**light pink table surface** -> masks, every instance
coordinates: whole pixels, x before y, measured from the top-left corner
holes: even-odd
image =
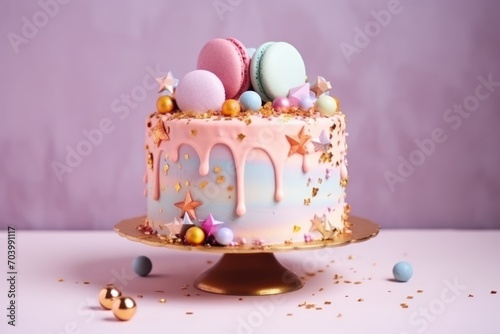
[[[216,261],[220,255],[162,249],[129,241],[113,232],[52,232],[18,231],[16,235],[17,307],[16,327],[7,326],[6,312],[7,278],[0,279],[1,313],[0,333],[247,333],[381,333],[500,333],[500,293],[492,294],[491,290],[500,291],[500,231],[410,230],[382,230],[375,239],[362,243],[326,250],[280,253],[276,256],[283,264],[305,278],[302,290],[274,297],[254,297],[222,296],[199,291],[191,285],[196,276],[209,267],[208,261]],[[135,317],[127,322],[116,321],[111,312],[100,309],[97,299],[98,291],[112,280],[124,293],[135,298],[138,308]],[[390,281],[392,267],[399,260],[411,261],[415,274],[407,284]],[[133,274],[130,263],[134,257],[141,254],[151,257],[154,267],[150,277],[142,278]],[[6,277],[7,234],[2,230],[0,240],[3,272]],[[334,274],[343,275],[339,284],[334,284]],[[323,309],[299,307],[304,302]],[[409,307],[404,310],[400,303],[407,303]],[[163,305],[159,298],[167,298]],[[188,283],[188,289],[181,290]]]

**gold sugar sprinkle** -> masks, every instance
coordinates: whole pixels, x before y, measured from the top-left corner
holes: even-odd
[[[207,186],[208,182],[206,181],[202,181],[200,184],[200,188],[203,189]]]
[[[354,282],[354,284],[362,284],[362,282],[361,281],[358,281]]]
[[[234,186],[228,186],[227,188],[227,192],[228,191],[230,192],[234,190]]]
[[[468,297],[470,298],[475,297],[471,294],[469,294]]]
[[[344,280],[344,283],[351,284],[349,283],[353,283],[349,280]]]
[[[415,297],[411,296],[407,296],[407,299],[413,299]]]
[[[63,278],[59,278],[58,281],[58,282],[62,282],[65,280]]]
[[[324,304],[327,305],[331,305],[331,301],[325,301]]]
[[[294,316],[292,315],[294,314],[290,313],[285,314],[288,316]]]
[[[220,170],[222,170],[220,166],[215,166],[213,170],[215,174],[216,172],[216,174],[220,172],[222,171]]]
[[[161,303],[166,303],[166,299],[164,298],[162,298],[158,301]]]
[[[185,160],[189,160],[190,158],[189,154],[186,153],[184,156]]]
[[[168,159],[169,157],[168,153],[165,153],[164,156],[165,159]]]
[[[423,293],[423,290],[417,290],[417,293]]]
[[[179,183],[181,182],[177,182],[174,188],[175,188],[175,189],[178,193],[182,188],[181,184]]]
[[[164,293],[164,291],[162,290],[155,290],[155,292],[160,293]]]
[[[243,139],[247,136],[243,135],[245,134],[239,133],[237,137],[237,138],[240,142],[244,140]]]
[[[306,198],[305,200],[304,198],[304,205],[308,206],[308,204],[309,206],[311,202],[310,198]]]
[[[400,306],[405,309],[409,307],[408,304],[404,303],[401,303]]]
[[[189,186],[190,185],[190,181],[188,180],[185,181],[185,186]]]
[[[246,125],[250,125],[252,122],[253,121],[249,118],[246,118],[245,121]]]
[[[225,177],[223,175],[219,175],[217,178],[216,182],[219,184],[221,184],[225,182]]]
[[[323,310],[321,309],[323,308],[319,307],[314,308],[317,310]]]
[[[196,135],[197,137],[198,131],[196,129],[192,129],[191,132],[191,136],[195,137]]]
[[[317,188],[313,187],[312,190],[312,197],[315,197],[317,194],[319,190],[319,188]]]
[[[161,191],[165,191],[165,185],[162,184],[161,187]]]
[[[337,318],[341,318],[342,316],[342,314],[340,313],[338,313]]]
[[[166,176],[168,171],[170,167],[168,164],[165,164],[163,167],[163,171],[165,176]]]
[[[294,233],[296,233],[300,232],[301,228],[300,226],[296,225],[294,225],[293,230]]]

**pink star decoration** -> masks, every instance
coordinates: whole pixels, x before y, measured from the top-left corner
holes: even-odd
[[[212,214],[209,214],[209,215],[205,221],[201,222],[201,227],[205,233],[206,233],[207,237],[216,233],[220,226],[223,222],[218,221],[213,218]]]
[[[322,76],[317,76],[317,78],[313,85],[312,84],[311,91],[313,91],[316,95],[316,97],[318,97],[332,88],[332,87],[329,81],[326,81],[325,78],[321,77]]]

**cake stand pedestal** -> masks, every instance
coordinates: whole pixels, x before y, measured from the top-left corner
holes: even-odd
[[[156,235],[147,235],[136,228],[143,223],[146,217],[138,217],[122,221],[115,225],[114,229],[120,235],[130,240],[139,242],[152,246],[188,251],[199,251],[224,254],[220,260],[195,280],[195,285],[198,289],[212,293],[230,295],[270,295],[291,292],[299,289],[304,285],[299,277],[279,263],[274,254],[276,252],[321,249],[319,248],[344,246],[352,243],[364,241],[374,237],[378,234],[380,227],[371,221],[357,217],[350,217],[349,221],[352,233],[348,234],[343,234],[332,240],[326,240],[307,242],[296,242],[289,244],[280,244],[269,246],[259,246],[247,245],[232,247],[206,246],[192,246],[174,242],[170,239]]]

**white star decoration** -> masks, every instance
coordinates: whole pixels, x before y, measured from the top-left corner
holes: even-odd
[[[175,219],[171,222],[167,224],[164,224],[164,226],[168,229],[169,233],[169,235],[168,236],[172,238],[176,237],[176,235],[181,233],[182,225],[180,221],[176,218],[173,218]]]
[[[322,130],[318,139],[314,141],[313,140],[314,150],[315,152],[320,151],[326,153],[330,144],[330,141],[327,135],[324,130]]]

